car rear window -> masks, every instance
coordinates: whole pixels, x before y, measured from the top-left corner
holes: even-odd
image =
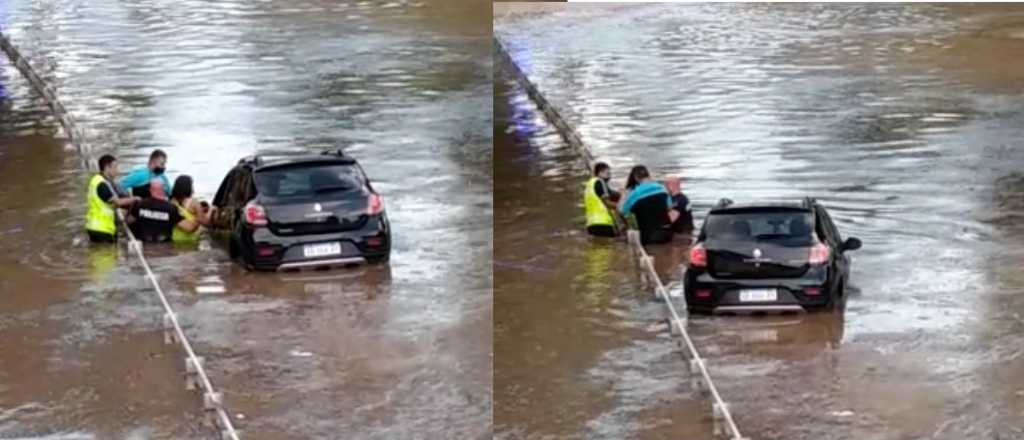
[[[813,218],[811,212],[798,210],[778,210],[774,211],[759,211],[725,212],[711,215],[707,218],[704,230],[706,238],[720,240],[770,242],[784,246],[806,246],[811,244],[813,240]]]
[[[327,194],[348,192],[361,190],[364,179],[358,168],[354,165],[334,164],[311,165],[305,164],[298,166],[277,167],[256,171],[255,176],[256,186],[258,191],[262,196],[276,198],[309,198]]]

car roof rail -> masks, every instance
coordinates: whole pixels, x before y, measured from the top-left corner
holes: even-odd
[[[322,152],[321,151],[321,155],[330,155],[340,157],[349,157],[345,152],[343,147],[337,147],[337,148],[326,150]]]
[[[246,156],[242,158],[238,161],[238,164],[245,164],[260,165],[263,161],[261,156],[254,154],[255,155]]]
[[[729,206],[733,204],[732,200],[728,198],[721,198],[716,205],[716,208],[724,208]]]

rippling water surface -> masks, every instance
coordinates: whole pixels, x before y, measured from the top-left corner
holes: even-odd
[[[960,9],[937,5],[555,5],[497,8],[494,28],[522,68],[576,128],[598,157],[611,163],[620,186],[630,166],[642,162],[659,175],[681,175],[699,220],[720,197],[741,201],[816,197],[831,211],[843,236],[861,237],[865,247],[854,253],[853,290],[846,312],[782,319],[700,318],[690,327],[745,435],[768,439],[1017,438],[1024,430],[1020,349],[1024,283],[1015,269],[1024,257],[1020,227],[1023,150],[1018,147],[1024,115],[1016,82],[994,86],[948,66],[966,41],[983,48],[988,44],[1006,58],[1024,49],[1024,43],[978,39],[976,26],[993,16],[1024,18],[1021,8]],[[676,345],[665,333],[663,307],[638,290],[624,245],[585,238],[579,194],[587,172],[504,71],[495,88],[496,200],[499,215],[495,222],[495,423],[502,438],[710,438],[709,404],[690,388]],[[666,280],[677,282],[685,245],[653,249]]]
[[[390,266],[289,276],[245,273],[227,259],[225,250],[206,242],[198,250],[147,246],[150,260],[246,439],[373,438],[489,438],[491,418],[491,97],[490,23],[479,2],[397,2],[256,1],[252,2],[58,1],[0,3],[0,26],[56,90],[84,127],[98,153],[117,153],[123,170],[142,164],[153,147],[167,150],[169,175],[192,174],[200,197],[211,197],[225,174],[240,157],[255,153],[280,157],[342,144],[359,160],[385,197],[394,230],[394,248]],[[206,437],[198,395],[184,390],[182,350],[162,345],[159,304],[127,251],[86,246],[82,232],[84,174],[74,153],[54,133],[54,122],[14,69],[5,65],[0,80],[14,101],[0,119],[0,338],[0,437],[170,439]]]

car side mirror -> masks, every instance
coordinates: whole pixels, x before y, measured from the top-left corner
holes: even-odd
[[[855,250],[861,248],[862,242],[857,238],[851,237],[844,241],[842,245],[842,251]]]

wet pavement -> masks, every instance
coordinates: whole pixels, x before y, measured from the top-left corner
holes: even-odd
[[[860,237],[865,246],[854,253],[851,296],[845,313],[776,318],[694,318],[689,327],[744,435],[758,439],[944,439],[1024,437],[1024,350],[1024,279],[1017,268],[1024,262],[1024,187],[1020,72],[1015,54],[1024,53],[1024,9],[1012,6],[874,5],[548,5],[502,5],[495,10],[495,31],[541,90],[579,132],[598,157],[611,163],[619,187],[631,165],[642,162],[657,175],[682,175],[698,221],[721,196],[738,201],[815,196],[828,207],[844,237]],[[592,240],[584,235],[580,192],[588,172],[503,69],[496,65],[495,106],[495,277],[495,433],[499,439],[598,438],[711,438],[710,403],[690,388],[679,352],[662,322],[665,306],[639,290],[624,242]],[[652,249],[664,278],[677,288],[685,244]]]
[[[153,147],[167,150],[169,175],[192,174],[200,197],[211,198],[224,175],[240,157],[254,153],[280,157],[342,144],[359,159],[385,200],[395,234],[390,266],[288,275],[247,273],[228,260],[225,249],[207,240],[197,250],[147,245],[146,253],[172,303],[245,439],[384,438],[486,438],[491,434],[491,359],[492,211],[490,18],[477,2],[180,2],[172,4],[142,0],[122,2],[3,2],[0,25],[81,122],[98,153],[118,154],[124,170],[142,164]],[[159,439],[208,438],[198,394],[183,389],[183,350],[162,344],[160,305],[127,249],[92,247],[83,242],[84,175],[75,152],[55,135],[55,123],[15,70],[4,63],[0,79],[14,102],[0,117],[0,352],[0,437],[60,439]]]

